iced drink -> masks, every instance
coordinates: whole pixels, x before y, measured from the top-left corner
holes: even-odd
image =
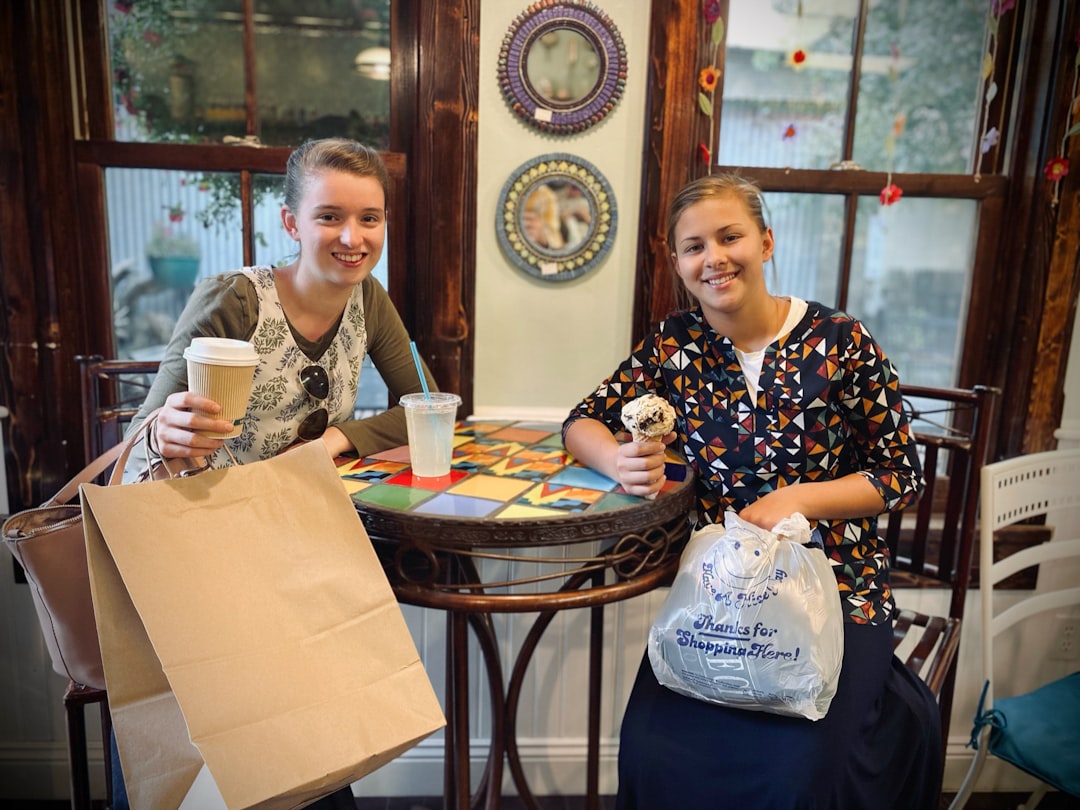
[[[411,465],[413,474],[420,477],[440,477],[449,473],[457,411],[462,399],[455,393],[432,392],[428,395],[421,393],[408,394],[400,398],[400,403],[405,409]]]
[[[255,370],[258,364],[258,355],[250,342],[224,338],[194,338],[184,352],[188,371],[188,389],[216,402],[222,409],[220,414],[203,414],[232,422],[234,427],[227,433],[198,431],[203,435],[215,438],[229,438],[241,434],[243,418],[246,412]]]

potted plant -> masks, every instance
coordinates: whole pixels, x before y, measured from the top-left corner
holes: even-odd
[[[152,237],[145,247],[145,251],[154,279],[164,286],[189,289],[193,286],[199,267],[200,251],[198,243],[189,235],[176,230],[175,226],[183,219],[183,210],[178,206],[168,207],[170,224],[159,223],[155,224]]]

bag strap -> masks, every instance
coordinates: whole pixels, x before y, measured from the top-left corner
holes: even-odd
[[[166,458],[154,446],[150,438],[160,409],[151,413],[140,428],[140,436],[133,437],[136,441],[142,437],[146,452],[146,469],[138,480],[145,481],[158,479],[157,470],[164,470],[168,479],[182,478],[202,472],[210,468],[208,462],[201,464],[193,464],[193,459],[184,457]],[[131,452],[136,442],[126,443],[114,468],[108,484],[112,486],[120,484]],[[234,467],[240,464],[226,444],[223,448]]]
[[[114,462],[124,449],[126,442],[118,443],[92,461],[51,498],[42,505],[43,507],[65,504],[73,498],[82,484],[91,482],[107,469]]]
[[[52,506],[65,504],[71,500],[78,494],[79,488],[82,484],[91,482],[97,478],[122,455],[125,463],[131,449],[142,437],[141,429],[107,450],[92,461],[53,496],[41,506]],[[160,409],[156,409],[147,418],[148,422],[155,419]]]

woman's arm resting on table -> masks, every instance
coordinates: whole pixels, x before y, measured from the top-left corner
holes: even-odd
[[[602,422],[588,418],[580,418],[571,423],[565,433],[564,441],[567,451],[584,464],[621,484],[629,494],[643,496],[658,492],[665,481],[664,468],[666,447],[675,437],[674,432],[665,436],[663,441],[635,442],[620,443]]]
[[[331,457],[336,457],[353,451],[354,447],[353,443],[337,426],[331,426],[326,429],[321,438]]]

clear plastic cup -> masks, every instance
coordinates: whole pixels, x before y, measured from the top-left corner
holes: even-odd
[[[441,477],[449,473],[453,447],[454,426],[457,420],[457,410],[463,400],[456,394],[432,391],[429,395],[415,393],[402,396],[398,402],[405,408],[412,473],[420,477]]]

